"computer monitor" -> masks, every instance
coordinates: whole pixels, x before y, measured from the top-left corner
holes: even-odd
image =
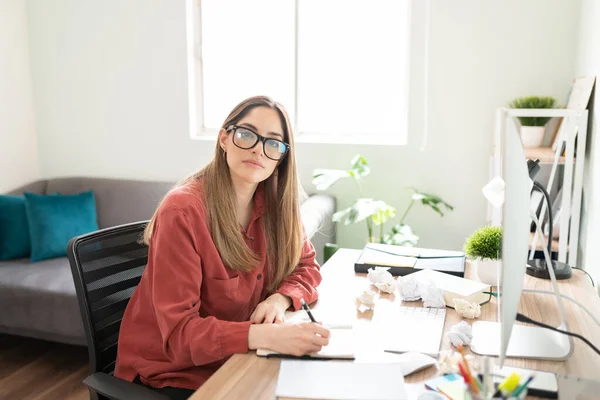
[[[572,341],[569,337],[543,328],[519,325],[515,325],[517,314],[522,292],[530,240],[530,197],[532,186],[528,171],[527,162],[520,138],[512,118],[504,113],[505,120],[504,127],[502,169],[505,186],[502,222],[503,231],[502,252],[502,270],[499,285],[500,296],[498,303],[500,322],[478,321],[473,324],[473,339],[470,348],[476,354],[499,356],[501,366],[506,357],[563,360],[569,357],[572,352]],[[563,311],[562,299],[558,296],[559,308]],[[567,326],[563,312],[563,325]]]

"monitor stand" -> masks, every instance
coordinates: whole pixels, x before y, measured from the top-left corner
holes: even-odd
[[[545,328],[514,324],[505,357],[526,358],[545,360],[564,360],[569,358],[573,352],[574,343],[572,337]],[[500,356],[501,342],[501,322],[478,321],[472,324],[473,339],[470,345],[470,349],[477,354],[483,355]],[[559,313],[561,317],[561,330],[569,330],[563,303],[560,295],[554,270],[550,267],[548,270],[559,308]],[[537,216],[533,213],[530,217],[534,220],[539,236],[543,237]],[[548,265],[552,265],[548,250],[543,246],[544,257]],[[505,361],[501,358],[501,364]]]
[[[506,357],[525,358],[547,360],[566,360],[574,351],[568,336],[544,328],[521,325],[514,325],[507,350]],[[470,345],[471,352],[482,355],[500,356],[501,332],[501,324],[497,322],[483,321],[477,321],[472,326],[473,339]]]

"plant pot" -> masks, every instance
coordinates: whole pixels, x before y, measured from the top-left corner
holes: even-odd
[[[541,147],[544,138],[545,132],[545,126],[521,126],[521,136],[523,147],[528,148]]]
[[[339,250],[339,246],[337,244],[331,243],[326,243],[324,246],[324,258],[323,263],[327,262],[332,255]]]
[[[501,260],[483,259],[485,260],[476,260],[476,273],[480,281],[491,286],[498,286],[499,282],[502,264]]]

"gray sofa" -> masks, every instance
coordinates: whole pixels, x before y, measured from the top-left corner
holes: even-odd
[[[85,345],[86,341],[69,263],[66,257],[30,263],[28,259],[22,259],[0,262],[0,332],[73,344]],[[93,189],[95,196],[99,229],[149,219],[155,210],[159,201],[172,186],[173,182],[154,182],[114,179],[84,178],[64,178],[38,181],[14,190],[8,194],[18,195],[27,192],[42,194],[54,193],[73,194]],[[317,251],[317,259],[321,262],[323,258],[323,247],[326,242],[335,242],[335,234],[331,220],[335,207],[335,200],[330,196],[319,194],[308,197],[301,205],[301,215],[307,232]]]

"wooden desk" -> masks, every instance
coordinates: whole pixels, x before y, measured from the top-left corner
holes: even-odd
[[[280,364],[280,360],[260,358],[252,352],[244,354],[237,354],[230,358],[191,398],[192,400],[209,399],[213,400],[224,399],[273,399]],[[361,328],[368,324],[373,314],[376,310],[357,314],[354,298],[364,290],[370,289],[376,291],[367,280],[365,274],[355,274],[353,270],[354,262],[360,254],[359,250],[340,249],[322,268],[323,282],[319,288],[320,298],[314,306],[326,322],[328,315],[337,315],[341,312],[348,312],[356,316],[355,334],[360,337]],[[600,379],[600,357],[583,342],[574,339],[575,350],[569,360],[562,362],[515,359],[507,359],[504,365]],[[583,272],[574,270],[572,279],[558,282],[561,293],[572,297],[584,304],[595,315],[600,315],[600,301],[588,278]],[[560,322],[555,298],[549,295],[535,294],[523,294],[519,311],[534,319],[558,326]],[[600,329],[584,312],[571,302],[565,300],[565,306],[571,330],[583,335],[598,347],[600,343]],[[416,398],[424,389],[423,381],[439,375],[435,367],[431,367],[405,378],[407,390],[411,398]],[[551,290],[551,282],[526,276],[524,285],[526,289]],[[482,307],[481,320],[497,320],[497,304],[494,300]],[[445,325],[445,331],[461,320],[458,314],[448,307]],[[398,296],[384,294],[378,301],[390,301],[399,305],[403,303]],[[451,345],[444,334],[441,349],[450,349]],[[476,279],[468,264],[466,272],[467,278]],[[422,306],[422,301],[406,303],[410,306]],[[368,341],[360,341],[359,351],[368,345]]]

